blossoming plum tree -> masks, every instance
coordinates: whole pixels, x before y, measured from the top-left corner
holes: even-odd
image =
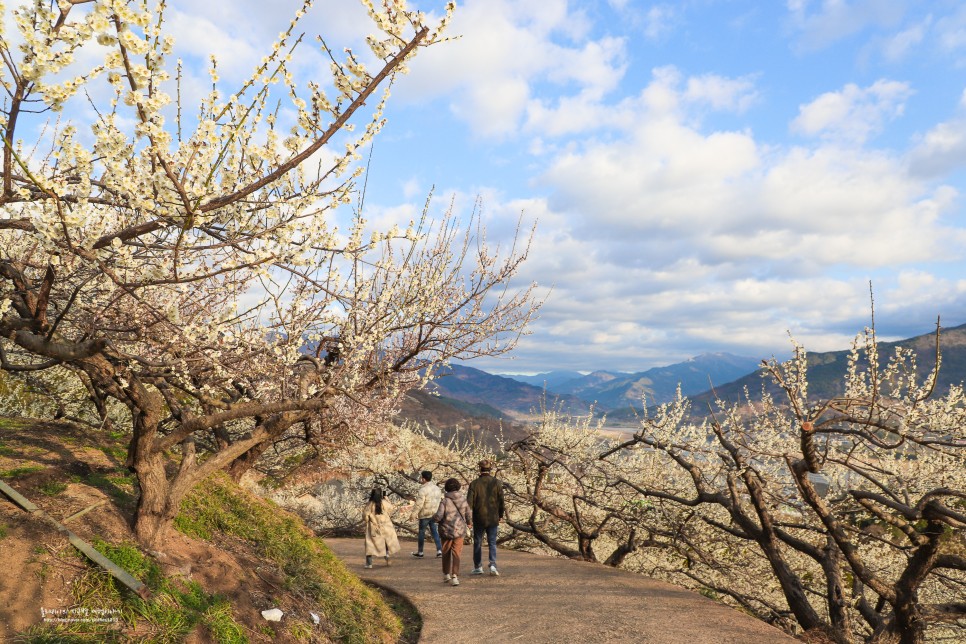
[[[326,76],[301,85],[292,70],[299,22],[312,3],[307,0],[247,80],[231,93],[221,91],[215,61],[211,65],[212,88],[191,120],[180,102],[181,66],[168,63],[175,44],[165,32],[165,2],[152,7],[142,0],[34,0],[12,10],[16,31],[0,35],[0,78],[5,94],[0,120],[3,146],[0,210],[0,366],[9,373],[71,372],[105,421],[113,404],[125,410],[131,433],[128,462],[141,487],[134,528],[143,545],[158,550],[185,492],[213,471],[231,466],[239,474],[281,437],[333,443],[376,430],[404,392],[432,377],[434,366],[449,359],[499,353],[512,347],[536,307],[530,287],[512,291],[507,285],[528,254],[528,237],[518,232],[519,245],[498,253],[472,224],[462,231],[451,208],[435,220],[429,210],[403,230],[373,231],[358,211],[345,231],[335,227],[334,210],[352,201],[359,151],[380,130],[390,82],[420,49],[439,42],[455,3],[435,23],[400,0],[362,1],[380,35],[367,38],[372,55],[336,54],[319,38],[320,51],[331,62]]]

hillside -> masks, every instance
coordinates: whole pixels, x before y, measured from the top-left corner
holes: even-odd
[[[512,378],[491,374],[474,368],[461,365],[452,365],[440,371],[439,376],[427,387],[428,391],[436,393],[444,397],[491,407],[518,417],[527,416],[539,411],[544,405],[559,405],[567,413],[587,413],[590,406],[587,401],[568,395],[559,395],[547,392],[542,388],[520,382]]]
[[[422,390],[416,390],[408,393],[403,401],[400,413],[401,419],[415,424],[421,428],[428,427],[441,443],[446,443],[455,437],[459,443],[475,441],[497,451],[500,447],[501,437],[506,440],[518,440],[524,437],[526,433],[522,425],[501,411],[484,403],[472,403],[443,396],[434,395]]]
[[[133,641],[260,642],[400,641],[404,626],[380,594],[359,582],[295,516],[241,489],[225,477],[214,477],[185,500],[174,531],[162,553],[147,554],[136,548],[129,524],[136,497],[135,482],[123,464],[125,452],[123,437],[69,425],[0,419],[0,478],[150,588],[151,597],[144,601],[86,559],[49,522],[26,512],[0,493],[0,559],[5,565],[0,577],[0,641],[11,641],[19,633],[24,641],[121,642]],[[280,622],[266,621],[260,611],[279,607],[285,614]]]

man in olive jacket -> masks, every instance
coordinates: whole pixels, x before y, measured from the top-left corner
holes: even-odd
[[[476,575],[483,574],[482,563],[482,543],[484,532],[487,538],[489,561],[489,575],[499,575],[496,565],[496,541],[499,522],[505,514],[503,487],[502,483],[492,475],[493,463],[487,459],[479,462],[480,476],[469,484],[467,502],[472,511],[472,519],[474,539],[473,548],[474,569],[470,573]]]

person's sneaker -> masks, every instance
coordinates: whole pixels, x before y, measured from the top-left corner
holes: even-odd
[[[367,569],[371,569],[373,568],[372,564],[364,564],[364,568]]]
[[[443,582],[445,583],[449,583],[452,578],[452,575],[448,574],[445,574],[444,577]]]
[[[473,569],[472,568],[471,574],[476,575],[482,575],[483,571],[481,567],[477,567]]]
[[[421,552],[413,552],[412,551],[411,556],[418,558],[423,558],[424,556],[425,555]]]
[[[450,581],[450,585],[456,587],[454,586],[458,586],[460,582],[459,581],[458,577],[454,576],[453,576]]]
[[[441,558],[443,553],[442,552],[441,550],[437,550],[436,556],[437,558]]]
[[[490,565],[489,568],[489,574],[492,576],[499,576],[499,573],[495,565]]]

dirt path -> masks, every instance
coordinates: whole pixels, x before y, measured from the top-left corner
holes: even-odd
[[[638,575],[597,565],[506,550],[498,551],[499,577],[469,575],[473,556],[469,543],[464,549],[459,588],[443,585],[440,561],[430,556],[420,560],[409,556],[416,543],[406,541],[389,568],[379,559],[371,570],[364,569],[364,542],[354,539],[325,539],[327,545],[361,578],[387,587],[405,596],[418,608],[424,619],[421,644],[457,644],[518,642],[556,644],[564,642],[674,644],[791,644],[798,641],[758,620],[685,589]]]

